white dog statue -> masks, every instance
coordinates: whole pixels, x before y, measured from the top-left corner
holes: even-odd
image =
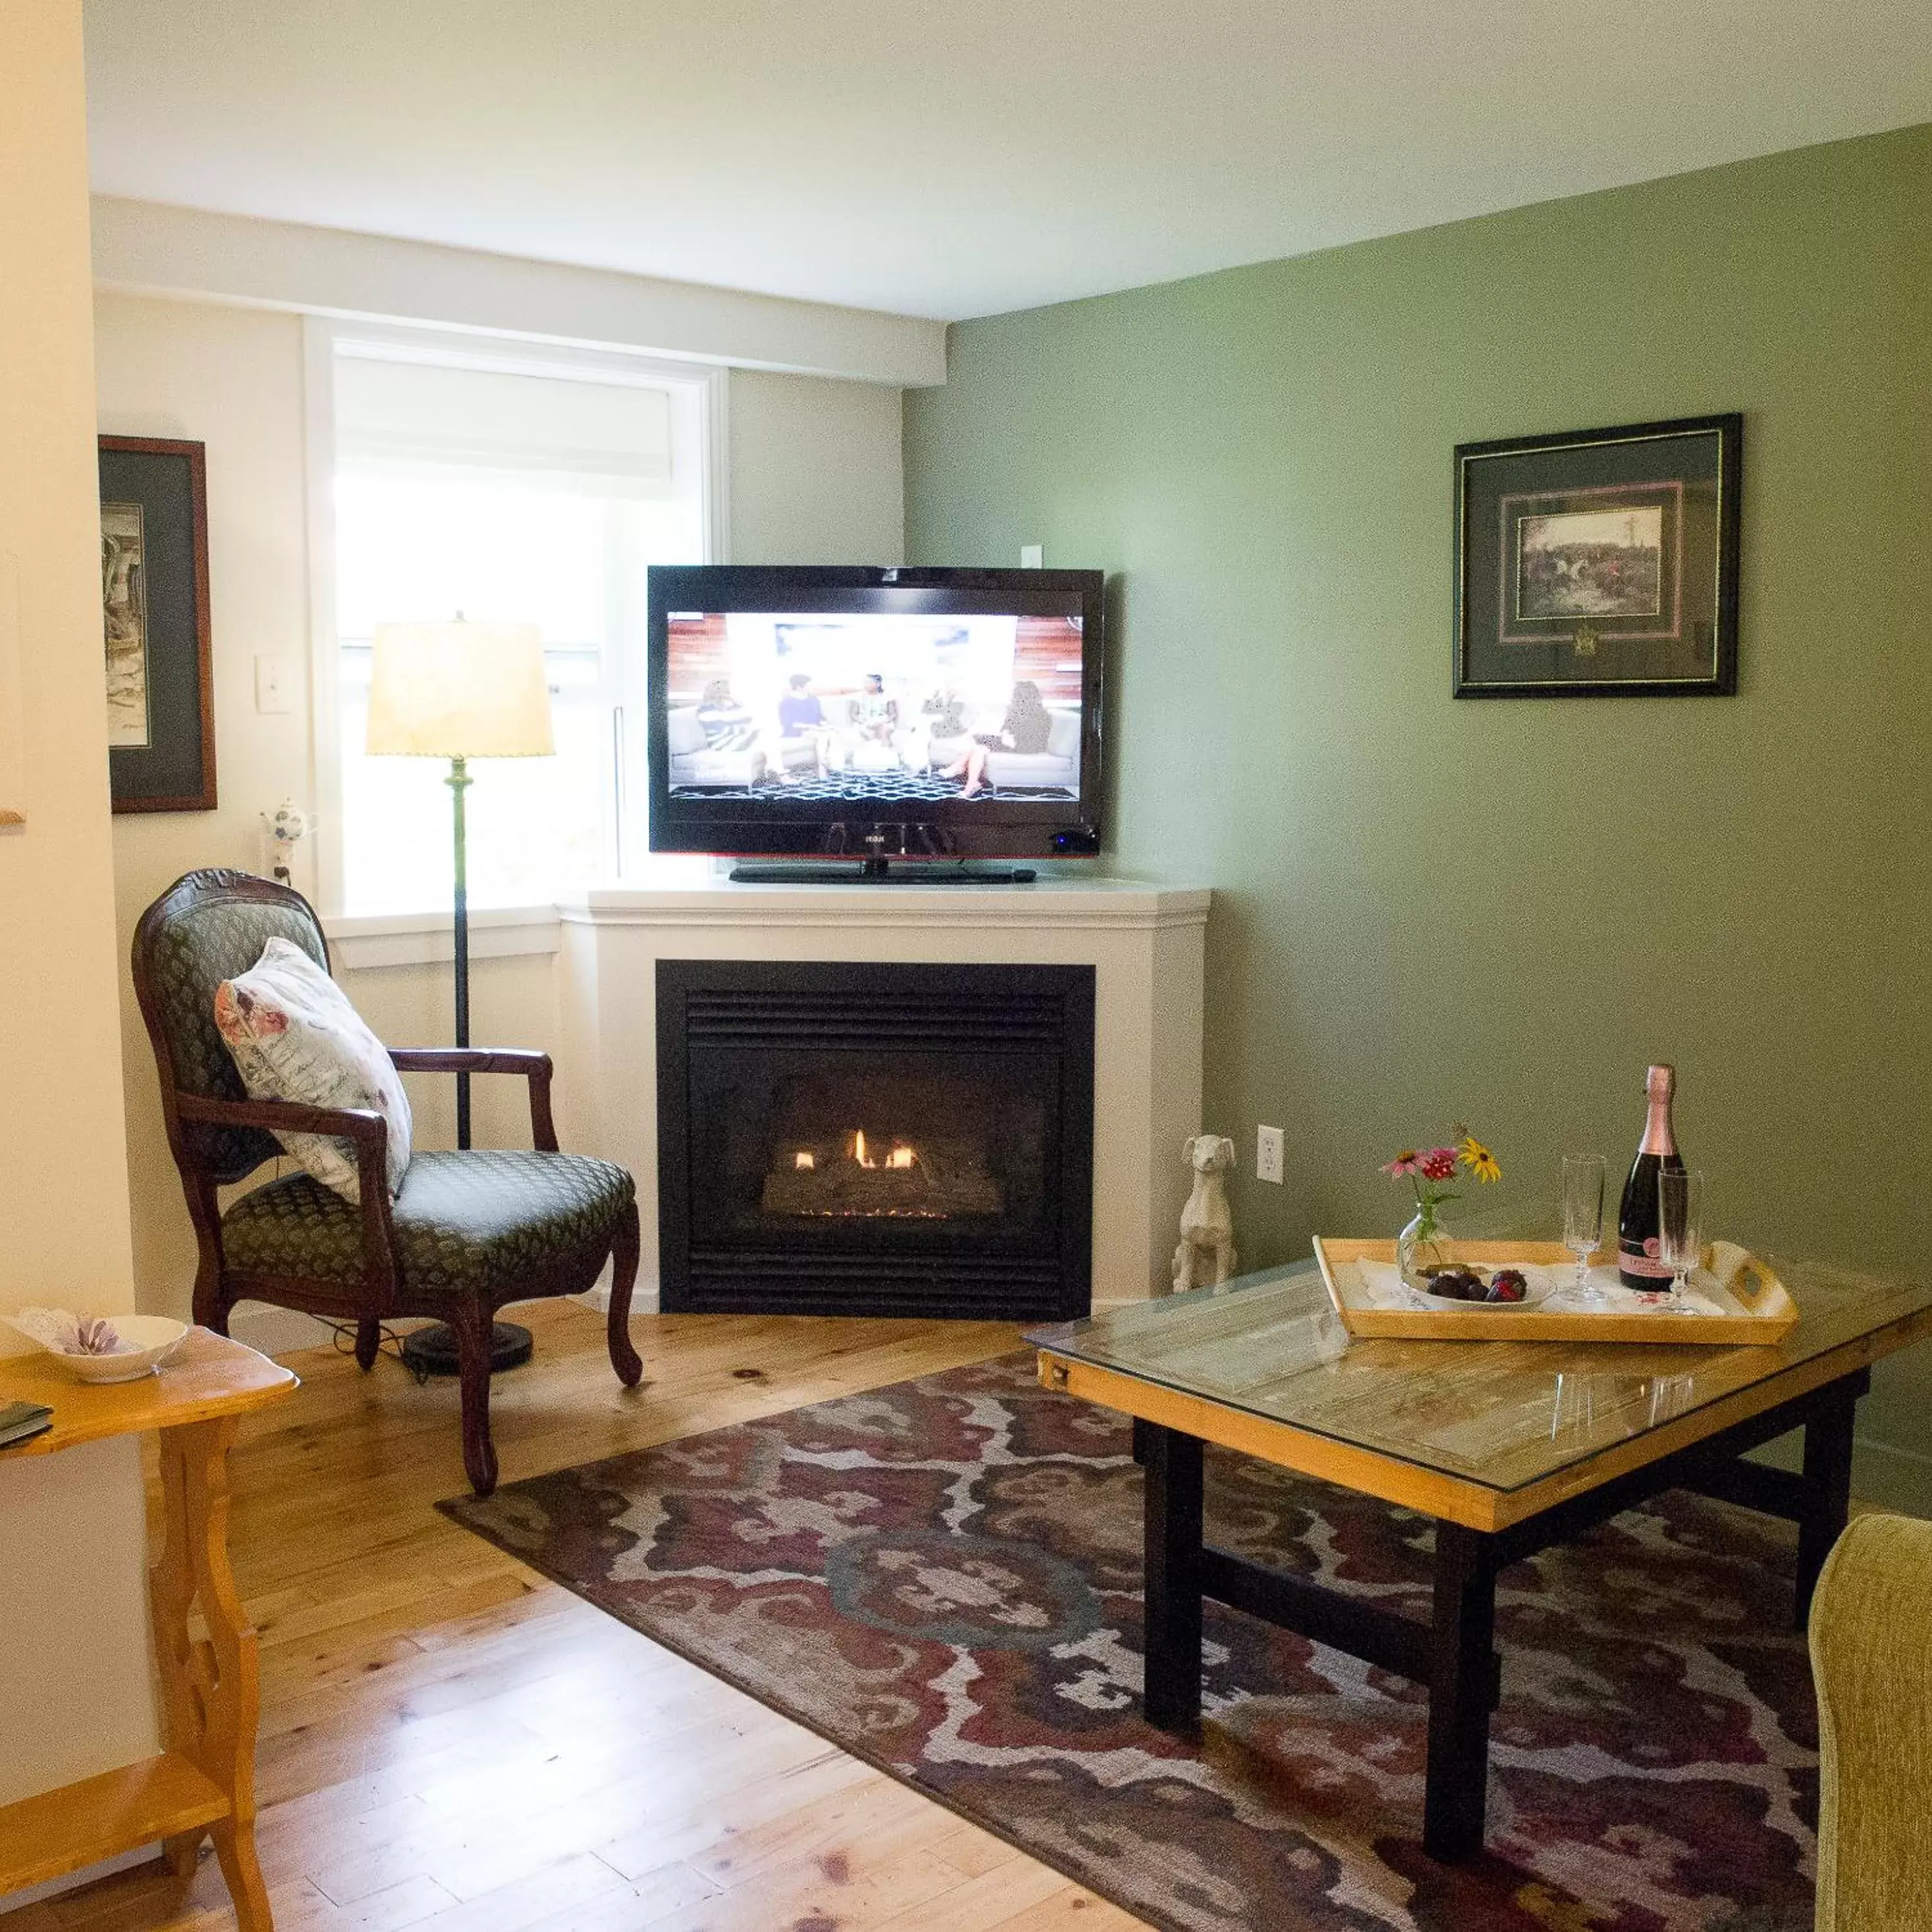
[[[1203,1134],[1184,1141],[1182,1155],[1194,1172],[1193,1188],[1180,1219],[1180,1240],[1173,1258],[1173,1285],[1175,1292],[1224,1284],[1235,1271],[1237,1263],[1231,1215],[1222,1176],[1234,1162],[1234,1142],[1224,1136]]]

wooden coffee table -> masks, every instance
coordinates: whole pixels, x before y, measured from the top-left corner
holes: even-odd
[[[1428,1686],[1430,1697],[1423,1843],[1439,1859],[1471,1856],[1484,1840],[1490,1713],[1498,1700],[1501,1660],[1493,1646],[1497,1572],[1667,1488],[1683,1487],[1792,1520],[1798,1527],[1794,1612],[1802,1628],[1820,1566],[1847,1518],[1854,1414],[1874,1360],[1932,1333],[1932,1288],[1780,1260],[1773,1263],[1801,1309],[1799,1325],[1774,1347],[1353,1340],[1342,1327],[1312,1264],[1247,1276],[1222,1289],[1170,1297],[1030,1334],[1044,1384],[1135,1418],[1136,1454],[1145,1468],[1145,1715],[1160,1727],[1196,1736],[1201,1717],[1202,1600],[1208,1596]],[[1208,1442],[1420,1512],[1436,1523],[1432,1614],[1428,1624],[1203,1542],[1202,1451]],[[1802,1474],[1740,1460],[1744,1452],[1802,1427]]]

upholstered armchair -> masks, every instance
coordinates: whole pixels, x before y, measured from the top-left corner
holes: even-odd
[[[315,912],[298,892],[248,873],[214,868],[185,874],[144,914],[132,942],[133,980],[156,1059],[166,1128],[200,1247],[194,1298],[196,1321],[220,1334],[236,1301],[253,1299],[355,1324],[357,1360],[366,1371],[375,1360],[384,1320],[428,1316],[448,1323],[458,1336],[464,1466],[478,1496],[494,1490],[498,1468],[489,1429],[489,1350],[495,1312],[506,1303],[586,1291],[614,1256],[608,1331],[610,1360],[622,1383],[634,1387],[643,1372],[627,1326],[640,1246],[632,1178],[620,1166],[559,1151],[550,1110],[551,1062],[541,1052],[466,1048],[389,1049],[401,1071],[520,1076],[530,1084],[532,1149],[416,1153],[393,1202],[384,1180],[388,1126],[380,1112],[250,1100],[214,1023],[216,987],[254,966],[271,937],[291,941],[328,970],[328,950]],[[358,1206],[300,1172],[266,1182],[220,1210],[217,1194],[281,1154],[280,1132],[337,1136],[352,1147],[360,1180]]]
[[[1932,1522],[1874,1514],[1856,1518],[1834,1546],[1818,1580],[1810,1616],[1810,1642],[1818,1702],[1820,1754],[1817,1932],[1919,1932],[1932,1925],[1932,1844],[1926,1829],[1927,1796],[1932,1792],[1932,1651],[1924,1634],[1932,1612]]]

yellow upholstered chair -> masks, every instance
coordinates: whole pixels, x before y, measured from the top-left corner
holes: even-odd
[[[1927,1932],[1932,1926],[1932,1522],[1880,1514],[1856,1518],[1834,1547],[1822,1572],[1810,1612],[1809,1639],[1819,1706],[1821,1767],[1816,1932]]]

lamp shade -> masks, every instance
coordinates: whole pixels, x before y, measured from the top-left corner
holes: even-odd
[[[471,758],[551,755],[555,749],[539,629],[532,625],[459,620],[382,625],[375,631],[366,746],[370,754]]]

